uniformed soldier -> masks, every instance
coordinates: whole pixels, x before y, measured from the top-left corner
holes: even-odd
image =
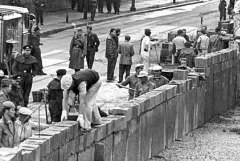
[[[36,18],[36,25],[38,25],[39,24],[39,20],[41,25],[45,25],[43,23],[43,14],[44,8],[46,5],[46,1],[44,0],[35,0],[35,4],[34,2],[35,6],[35,10]]]
[[[87,26],[87,36],[86,34],[87,40],[87,56],[86,54],[87,64],[89,69],[93,69],[92,68],[94,62],[95,56],[95,52],[99,51],[98,50],[98,48],[100,44],[100,42],[97,35],[96,34],[92,32],[92,28],[91,26]]]
[[[24,52],[23,55],[20,55],[15,58],[12,69],[13,71],[13,78],[17,78],[20,77],[21,81],[22,82],[20,82],[23,94],[24,104],[25,107],[27,107],[29,99],[29,95],[32,87],[33,78],[37,73],[37,59],[33,56],[31,56],[31,46],[29,45],[25,45],[23,48]]]
[[[106,0],[107,11],[109,11],[106,13],[111,13],[113,0]]]
[[[43,68],[42,61],[41,52],[40,45],[42,45],[42,43],[40,41],[40,37],[41,31],[40,27],[36,26],[34,29],[34,33],[31,34],[29,41],[29,45],[33,46],[32,47],[32,51],[31,54],[37,59],[38,63],[38,71],[37,75],[45,75],[47,74],[43,72]]]
[[[156,85],[156,89],[157,88],[161,86],[169,83],[169,80],[165,77],[161,75],[162,71],[162,67],[158,65],[154,66],[153,65],[152,71],[153,77],[151,77],[148,79]]]
[[[120,85],[118,84],[116,85],[120,88],[122,87],[120,86],[125,86],[129,85],[129,88],[132,88],[130,89],[129,90],[129,98],[128,100],[130,100],[134,98],[134,90],[130,90],[132,89],[135,89],[137,84],[139,81],[139,80],[138,76],[140,72],[144,69],[144,64],[137,64],[135,67],[135,69],[136,73],[127,77]]]
[[[113,0],[113,5],[115,14],[119,14],[120,4],[120,0]]]
[[[56,71],[57,74],[57,78],[55,78],[49,83],[47,87],[48,87],[48,93],[49,109],[52,123],[53,122],[60,122],[61,120],[62,107],[63,91],[61,88],[61,80],[62,76],[66,75],[66,70],[64,69],[60,69]]]
[[[227,4],[225,0],[220,0],[219,6],[220,18],[220,22],[222,20],[226,20],[226,8]]]
[[[104,4],[104,0],[97,0],[98,4],[98,13],[104,13],[103,10]]]
[[[95,16],[97,7],[97,0],[90,0],[89,6],[90,6],[91,17],[91,21],[94,21]]]
[[[139,84],[138,82],[135,89],[135,97],[139,97],[139,96],[151,91],[156,88],[156,85],[150,81],[148,79],[148,73],[145,71],[141,71],[138,76],[138,77],[140,80]]]

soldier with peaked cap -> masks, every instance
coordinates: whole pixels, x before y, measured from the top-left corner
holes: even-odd
[[[74,71],[76,72],[80,70],[80,69],[84,69],[84,59],[86,54],[87,48],[87,41],[85,35],[84,36],[82,28],[78,27],[79,28],[75,28],[74,35],[71,41],[70,46],[70,52],[69,50],[70,55],[70,59],[69,68],[76,70]]]
[[[152,77],[148,79],[156,85],[156,89],[157,88],[161,86],[169,83],[169,80],[165,77],[161,75],[162,71],[162,66],[156,65],[157,66],[153,66],[152,71],[153,77]]]
[[[139,80],[138,76],[140,72],[144,69],[144,64],[137,64],[135,67],[135,69],[136,73],[129,76],[122,82],[121,82],[120,86],[118,83],[117,85],[120,89],[121,87],[121,86],[125,86],[130,85],[128,86],[132,89],[135,89],[136,85],[139,81]],[[134,98],[134,90],[129,90],[129,99],[127,100],[130,100]]]
[[[65,74],[66,76],[66,70],[64,69],[60,69],[56,71],[57,75],[57,77],[52,80],[48,85],[47,87],[48,89],[48,94],[49,108],[51,120],[53,122],[60,122],[61,120],[62,107],[63,91],[61,88],[61,79]]]
[[[148,79],[148,73],[145,71],[141,71],[138,76],[139,80],[140,79],[139,83],[137,83],[135,90],[135,97],[139,97],[139,96],[151,91],[155,88],[156,88],[156,85],[150,81]]]
[[[38,71],[37,75],[45,75],[47,74],[43,72],[43,68],[42,61],[41,52],[40,45],[42,45],[42,43],[40,41],[41,28],[37,26],[34,29],[34,31],[29,38],[29,45],[33,46],[32,47],[32,49],[31,54],[37,59],[38,63]]]
[[[29,100],[29,96],[32,86],[33,81],[33,77],[37,74],[37,59],[33,56],[30,55],[32,49],[30,45],[27,45],[23,47],[24,50],[23,55],[20,55],[15,58],[12,69],[13,71],[13,78],[17,78],[20,77],[21,79],[20,85],[22,89],[24,102],[24,106],[27,107]]]

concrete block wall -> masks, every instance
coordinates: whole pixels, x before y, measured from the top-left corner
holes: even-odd
[[[201,79],[200,76],[193,75],[189,75],[182,80],[178,80],[178,76],[174,77],[172,83],[160,87],[131,101],[120,104],[110,112],[113,114],[103,119],[103,124],[98,126],[91,131],[85,133],[81,131],[78,123],[74,121],[66,121],[53,125],[49,128],[42,131],[40,135],[36,134],[30,138],[21,143],[17,151],[11,151],[12,158],[8,158],[0,153],[0,160],[37,161],[133,161],[144,161],[157,154],[168,146],[173,142],[204,123],[213,117],[234,106],[236,101],[235,97],[237,81],[237,76],[240,71],[236,69],[240,65],[238,62],[239,59],[236,50],[225,49],[219,52],[212,53],[204,57],[196,57],[196,70],[204,75],[206,80]],[[178,71],[182,73],[187,71]]]

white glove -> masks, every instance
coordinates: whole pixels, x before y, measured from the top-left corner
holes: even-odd
[[[87,128],[84,126],[84,122],[83,115],[81,114],[79,114],[77,120],[79,123],[82,129],[83,128]]]
[[[67,111],[66,110],[62,110],[61,121],[67,120]]]

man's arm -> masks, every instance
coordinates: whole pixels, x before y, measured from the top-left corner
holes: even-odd
[[[98,48],[100,44],[100,42],[98,37],[95,33],[95,43],[96,41],[95,47]]]
[[[133,56],[134,54],[134,49],[132,44],[131,43],[130,50],[130,55]]]
[[[68,105],[69,91],[70,90],[64,90],[63,93],[63,98],[62,102],[63,112],[65,110],[68,114],[69,109]]]

